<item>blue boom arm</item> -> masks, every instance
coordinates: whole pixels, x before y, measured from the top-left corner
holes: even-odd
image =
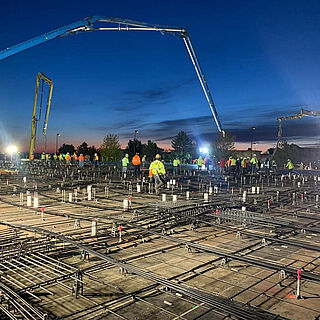
[[[195,70],[208,103],[216,124],[218,131],[224,134],[214,103],[213,99],[199,61],[192,44],[190,36],[185,29],[150,24],[126,19],[113,18],[109,18],[101,16],[93,16],[57,29],[31,39],[16,45],[0,51],[0,60],[4,59],[12,55],[55,38],[71,35],[84,32],[97,31],[157,31],[163,34],[168,33],[181,37],[183,40]],[[117,25],[115,26],[105,27],[100,25],[102,23],[109,23]]]

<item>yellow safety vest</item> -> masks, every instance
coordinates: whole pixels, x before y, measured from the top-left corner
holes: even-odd
[[[164,165],[161,161],[157,160],[153,161],[150,165],[149,170],[151,170],[153,175],[161,174],[165,174],[166,173]]]

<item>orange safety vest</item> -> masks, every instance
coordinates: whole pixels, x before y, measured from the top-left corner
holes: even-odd
[[[76,160],[77,160],[77,154],[75,152],[72,156],[73,159]]]
[[[78,159],[81,163],[82,162],[84,161],[84,156],[82,155],[80,155]]]
[[[140,165],[141,161],[139,155],[135,155],[132,160],[132,164],[135,165]]]
[[[99,157],[98,159],[98,155],[97,154],[94,158],[95,161],[98,161]]]
[[[68,163],[71,159],[70,155],[67,155],[65,159]]]

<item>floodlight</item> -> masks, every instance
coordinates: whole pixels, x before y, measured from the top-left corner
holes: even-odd
[[[8,146],[6,152],[7,150],[7,153],[12,155],[13,154],[17,152],[18,150],[17,146],[13,145],[9,145],[11,146]]]

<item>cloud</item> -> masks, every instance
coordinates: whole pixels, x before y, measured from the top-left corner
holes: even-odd
[[[140,138],[145,137],[152,140],[162,142],[170,141],[179,131],[184,130],[196,141],[209,142],[213,141],[217,134],[212,115],[207,116],[193,117],[180,119],[166,120],[155,123],[147,124],[140,126],[141,131]],[[275,143],[277,139],[278,127],[278,123],[275,118],[269,116],[275,112],[271,110],[267,110],[260,113],[259,117],[255,118],[255,125],[256,129],[253,133],[247,122],[243,122],[241,118],[237,117],[233,120],[223,122],[225,130],[230,130],[236,137],[236,142],[250,142],[252,137],[255,142],[264,143]],[[297,120],[292,120],[283,122],[283,138],[293,142],[294,141],[306,142],[316,137],[320,136],[320,119],[304,118]]]
[[[202,116],[200,117],[193,117],[181,119],[169,120],[162,121],[157,123],[157,126],[161,127],[157,130],[162,130],[180,127],[196,125],[200,125],[207,124],[211,121],[213,121],[212,117],[210,116]]]
[[[229,112],[225,114],[222,113],[223,116],[222,121],[223,126],[230,129],[234,128],[245,127],[250,127],[262,124],[269,124],[277,120],[276,118],[286,115],[293,115],[299,113],[301,109],[301,104],[289,104],[283,105],[263,104],[257,105],[243,106],[235,111]]]
[[[153,88],[130,90],[124,91],[122,94],[122,102],[117,105],[113,107],[113,110],[121,112],[126,112],[142,108],[151,104],[166,104],[170,102],[172,97],[176,94],[179,89],[190,84],[196,80],[194,77],[189,79],[185,80],[178,83],[167,85],[169,84],[159,84],[158,88]]]
[[[143,98],[145,100],[157,100],[167,96],[168,92],[166,89],[147,89],[143,90],[135,90],[127,91],[124,93],[128,96],[135,96]]]

